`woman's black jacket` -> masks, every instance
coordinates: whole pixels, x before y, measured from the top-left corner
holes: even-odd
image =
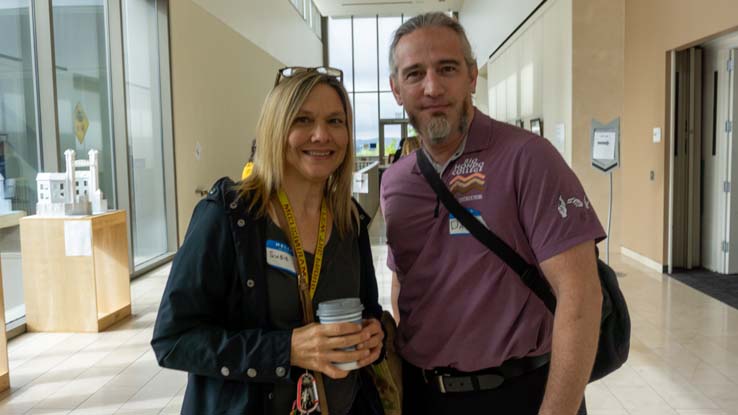
[[[270,324],[266,279],[266,253],[265,248],[266,220],[249,215],[245,198],[238,198],[233,182],[226,177],[217,181],[207,196],[197,204],[181,247],[174,260],[158,313],[151,344],[161,367],[190,372],[181,414],[203,415],[210,414],[265,414],[276,382],[290,382],[291,369],[290,362],[291,331],[276,330]],[[361,256],[361,300],[365,307],[365,316],[380,318],[381,313],[367,227],[370,219],[361,209],[358,240]]]

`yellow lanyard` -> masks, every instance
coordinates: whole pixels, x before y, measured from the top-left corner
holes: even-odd
[[[278,197],[286,218],[299,268],[299,274],[304,282],[308,275],[307,264],[295,218],[286,194],[280,189],[278,193]],[[326,240],[327,228],[327,206],[324,198],[321,205],[319,224],[318,237],[314,257],[314,262],[311,277],[309,281],[310,286],[309,291],[311,301],[317,288]]]

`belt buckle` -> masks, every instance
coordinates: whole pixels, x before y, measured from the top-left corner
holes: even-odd
[[[445,375],[434,375],[433,377],[438,386],[439,391],[443,394],[457,392],[467,392],[489,390],[495,389],[504,383],[505,378],[497,374],[488,374],[486,375],[453,376]],[[445,383],[450,380],[449,384]]]
[[[440,374],[436,374],[435,371],[428,371],[421,368],[421,372],[423,379],[426,384],[431,384],[431,382],[436,382],[440,392],[444,394],[448,392],[447,391],[444,382],[444,375]]]
[[[447,392],[446,389],[444,382],[444,376],[442,375],[437,375],[435,376],[438,383],[439,389],[442,394],[444,394]]]
[[[440,393],[444,394],[448,393],[463,392],[471,392],[476,390],[471,376],[454,376],[446,374],[436,376]]]

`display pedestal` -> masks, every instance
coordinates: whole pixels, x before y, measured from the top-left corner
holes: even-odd
[[[48,217],[30,216],[21,219],[20,223],[26,321],[27,331],[62,332],[99,332],[130,315],[130,281],[126,216],[125,212],[119,210],[103,214],[90,216]]]

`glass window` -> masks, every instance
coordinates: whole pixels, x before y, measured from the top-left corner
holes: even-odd
[[[28,215],[36,212],[36,177],[39,167],[39,139],[37,129],[36,90],[36,72],[32,36],[30,2],[24,0],[0,1],[0,175],[0,216],[21,216],[16,211],[25,211]],[[4,293],[5,318],[8,324],[25,316],[20,249],[18,242],[17,227],[0,228],[0,243]]]
[[[390,46],[394,32],[402,23],[400,17],[380,17],[378,20],[378,29],[379,39],[378,48],[379,52],[378,56],[379,62],[379,87],[380,91],[391,91],[390,87],[389,78],[390,74],[389,61],[389,52]]]
[[[379,125],[377,104],[378,98],[376,93],[355,93],[355,105],[354,109],[356,128],[356,147],[358,156],[371,156],[376,157],[379,153],[378,142],[379,130],[378,132]]]
[[[163,148],[162,101],[160,78],[160,63],[159,34],[157,2],[148,0],[124,0],[123,5],[124,37],[126,64],[126,84],[128,131],[130,147],[131,195],[131,214],[133,242],[134,266],[168,253],[166,201]]]
[[[403,109],[400,105],[398,105],[392,93],[390,92],[382,92],[379,94],[380,98],[380,119],[402,119],[404,114]]]
[[[354,30],[354,41],[355,91],[377,91],[378,86],[377,61],[377,37],[376,18],[353,18]]]
[[[357,143],[357,156],[378,156],[379,119],[405,119],[405,114],[401,106],[396,103],[392,95],[389,80],[390,73],[388,60],[390,43],[394,32],[403,20],[402,16],[388,17],[330,18],[328,29],[328,49],[330,65],[344,70],[347,89],[353,93],[356,104],[355,109],[355,127]],[[353,68],[353,79],[350,77]]]
[[[30,9],[28,1],[12,1],[0,9],[0,173],[4,181],[0,190],[0,214],[14,210],[22,210],[29,214],[36,213],[36,175],[38,171],[38,149],[37,118],[35,92],[35,71],[31,32]]]
[[[396,153],[399,148],[399,144],[402,138],[402,124],[384,124],[384,139],[385,159],[383,163],[389,163],[392,159],[393,155]]]
[[[349,92],[353,91],[352,62],[352,45],[351,41],[352,37],[351,22],[351,18],[331,18],[329,21],[329,32],[328,36],[329,50],[329,65],[343,71],[344,85]]]
[[[64,170],[64,159],[63,152],[68,148],[76,151],[78,159],[88,159],[88,150],[95,149],[99,151],[99,179],[100,187],[111,208],[115,206],[112,133],[111,124],[111,108],[110,95],[105,0],[52,0],[52,7],[54,34],[54,43],[60,150],[60,170]]]

